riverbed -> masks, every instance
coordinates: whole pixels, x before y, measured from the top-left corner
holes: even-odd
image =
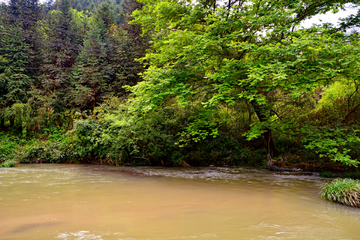
[[[328,202],[318,197],[319,187],[330,180],[320,178],[312,173],[289,173],[271,172],[259,169],[239,167],[219,168],[214,167],[200,168],[125,167],[118,167],[95,165],[36,164],[22,164],[15,168],[0,168],[0,239],[66,239],[70,240],[95,239],[139,240],[148,239],[246,239],[360,239],[360,210]]]

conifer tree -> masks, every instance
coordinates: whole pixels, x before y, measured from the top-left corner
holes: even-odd
[[[1,15],[0,40],[0,55],[1,63],[0,76],[1,88],[0,93],[1,125],[4,125],[6,117],[13,126],[14,122],[14,115],[11,111],[13,104],[17,104],[26,103],[30,95],[30,88],[33,83],[36,68],[39,66],[38,45],[34,38],[36,36],[35,25],[40,16],[39,12],[40,10],[38,0],[20,1],[11,0],[8,5],[6,5],[2,8]]]
[[[84,46],[82,51],[79,56],[76,67],[76,71],[79,71],[82,76],[73,78],[73,94],[74,98],[73,102],[77,103],[77,105],[83,108],[93,108],[104,95],[110,91],[110,85],[114,80],[115,76],[113,67],[111,64],[113,46],[110,42],[109,33],[110,28],[114,23],[114,16],[107,2],[100,4],[92,20],[90,29],[87,34],[88,38],[84,39]],[[73,75],[78,76],[78,74]]]

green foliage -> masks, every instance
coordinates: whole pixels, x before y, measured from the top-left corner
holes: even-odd
[[[114,22],[114,16],[112,11],[111,10],[109,3],[105,2],[104,2],[100,4],[95,13],[94,16],[95,21],[102,21],[104,25],[104,29],[109,29],[112,24],[113,26]]]
[[[30,142],[21,149],[21,152],[18,153],[20,160],[20,162],[48,162],[55,163],[64,162],[64,156],[59,147],[59,143],[58,142],[48,141],[44,141],[36,140]]]
[[[358,180],[348,179],[335,179],[330,183],[323,186],[320,193],[322,198],[324,198],[330,201],[340,203],[348,206],[355,207],[360,207],[360,183]]]
[[[75,0],[71,1],[73,2],[72,6],[73,8],[78,10],[79,11],[88,11],[93,12],[105,1],[101,0]],[[121,7],[123,0],[109,0],[105,2],[107,2],[110,3],[112,7],[117,6]]]
[[[9,136],[1,132],[0,133],[0,163],[10,160],[13,160],[11,159],[15,158],[16,150],[18,148],[19,144],[19,140],[17,137]]]
[[[197,143],[193,143],[189,146],[185,147],[181,151],[185,157],[186,161],[190,164],[195,165],[206,165],[210,164],[236,166],[240,165],[245,166],[247,165],[252,166],[261,166],[264,160],[264,156],[266,153],[263,148],[250,147],[246,145],[246,140],[242,138],[236,137],[229,133],[224,133],[220,132],[219,136],[215,138],[208,138],[204,140]]]
[[[358,172],[353,172],[351,173],[345,173],[340,176],[343,178],[347,178],[356,179],[360,180],[360,173]]]
[[[305,146],[306,149],[314,150],[318,153],[320,157],[328,157],[333,160],[341,162],[346,165],[358,166],[358,161],[351,158],[349,154],[351,150],[353,144],[360,144],[360,139],[357,135],[357,131],[348,128],[344,128],[340,126],[335,127],[337,128],[320,127],[316,128],[311,128],[304,130],[308,135],[306,138],[307,143]]]
[[[326,124],[330,124],[335,121],[341,121],[349,110],[358,103],[357,99],[359,98],[358,86],[354,84],[354,82],[343,81],[337,81],[321,90],[322,91],[321,98],[318,103],[312,114],[320,121]]]
[[[325,178],[332,178],[335,176],[330,172],[321,172],[319,175],[320,177]]]
[[[15,161],[9,160],[7,160],[1,164],[0,167],[15,167],[17,163]]]
[[[187,110],[180,109],[174,106],[169,102],[164,108],[154,111],[150,114],[146,114],[146,117],[138,112],[132,112],[134,105],[130,106],[121,104],[119,109],[110,113],[105,113],[104,120],[101,125],[104,133],[102,136],[103,140],[107,145],[112,146],[107,153],[107,157],[121,163],[143,164],[176,166],[181,165],[184,161],[192,165],[207,165],[210,163],[221,165],[256,165],[262,162],[264,153],[262,149],[258,149],[246,147],[242,138],[235,137],[230,133],[219,132],[216,138],[212,137],[203,137],[199,131],[192,132],[191,130],[195,124],[199,124],[199,119],[196,114],[203,109],[194,110],[195,108]],[[126,161],[118,157],[124,152],[128,153]],[[208,126],[204,123],[201,129],[206,129]],[[181,134],[185,130],[189,135]],[[204,118],[202,123],[206,122],[206,118]],[[198,138],[193,138],[196,133]],[[142,162],[139,160],[146,160]]]
[[[356,90],[352,83],[348,84],[340,81],[338,81],[324,89],[324,94],[323,92],[322,97],[319,101],[319,105],[318,108],[333,108],[335,103],[339,101],[343,103],[344,106],[346,102],[348,97]]]
[[[298,28],[300,22],[304,19],[325,11],[338,9],[345,1],[330,1],[312,5],[308,9],[299,1],[290,4],[277,1],[248,1],[240,5],[207,4],[209,2],[167,1],[142,0],[144,7],[134,12],[134,22],[141,25],[145,34],[152,34],[154,40],[149,52],[142,60],[149,65],[143,75],[145,80],[131,88],[135,98],[131,107],[150,116],[155,111],[164,107],[167,101],[175,99],[175,103],[179,108],[188,109],[201,103],[203,110],[191,117],[195,120],[180,133],[195,142],[217,135],[219,125],[230,121],[224,116],[218,117],[219,109],[225,107],[231,109],[235,104],[248,103],[258,119],[249,124],[251,128],[244,136],[251,140],[263,136],[268,154],[275,155],[276,149],[272,137],[272,131],[283,130],[293,132],[302,127],[295,119],[299,118],[298,112],[293,115],[281,110],[280,115],[278,107],[287,98],[299,102],[303,95],[322,85],[327,85],[336,80],[345,78],[349,81],[357,81],[354,67],[359,64],[358,38],[352,39],[341,33],[332,34],[326,29],[319,28],[303,29]],[[320,141],[310,139],[309,149],[318,148],[318,152],[337,161],[356,166],[357,161],[350,158],[347,153],[351,150],[345,147],[359,140],[356,134],[352,134],[350,129],[332,132],[335,139]]]
[[[126,110],[126,106],[122,106],[118,111],[113,114],[106,114],[105,119],[108,123],[108,127],[105,131],[104,140],[110,143],[113,147],[107,155],[112,158],[115,157],[114,153],[123,149],[129,153],[130,157],[137,159],[142,159],[146,160],[146,164],[180,164],[181,161],[178,155],[174,153],[178,148],[177,143],[179,139],[178,131],[184,126],[184,115],[179,113],[174,109],[170,108],[159,111],[153,113],[150,118],[135,118],[130,112]]]
[[[0,30],[6,31],[10,33],[16,33],[12,35],[8,34],[0,34],[0,62],[1,60],[0,69],[0,104],[1,108],[8,107],[15,103],[26,103],[29,94],[28,91],[32,81],[28,73],[24,67],[29,64],[29,59],[31,54],[31,50],[28,44],[24,41],[25,39],[19,36],[22,32],[18,28],[4,27],[0,27]]]
[[[29,4],[37,7],[38,1],[12,1],[4,6],[5,15],[1,14],[0,41],[4,47],[0,49],[0,131],[9,131],[19,137],[26,139],[27,143],[14,146],[17,151],[16,158],[24,162],[44,161],[55,162],[89,161],[97,158],[104,159],[111,155],[117,161],[119,155],[127,156],[123,148],[118,148],[103,139],[104,129],[102,124],[108,122],[96,116],[96,108],[104,101],[126,95],[123,85],[133,85],[142,79],[137,74],[143,70],[141,64],[135,63],[134,58],[143,56],[146,44],[140,36],[140,30],[129,26],[127,18],[123,18],[121,26],[115,24],[122,12],[121,8],[116,8],[122,1],[103,2],[97,1],[77,1],[63,0],[54,2],[48,1],[46,5],[46,16],[40,19],[38,15],[31,16],[25,15],[35,9],[27,9]],[[139,7],[137,4],[132,4],[125,14]],[[11,148],[3,142],[4,154]],[[71,8],[72,3],[83,7],[77,10]],[[94,13],[82,12],[84,6]],[[24,29],[26,21],[28,20],[30,28]],[[114,153],[108,151],[114,148]],[[25,19],[16,19],[21,16]]]
[[[91,119],[79,120],[75,121],[73,130],[70,134],[76,135],[71,139],[67,139],[70,140],[67,151],[67,153],[71,158],[75,158],[79,159],[89,157],[97,157],[99,158],[105,155],[107,149],[106,145],[102,144],[102,128],[100,124],[96,120],[89,118]]]
[[[26,130],[25,128],[26,124],[30,119],[31,109],[29,105],[20,103],[16,103],[11,106],[11,107],[6,109],[5,112],[5,119],[9,119],[13,128],[18,131],[19,134],[26,134]]]
[[[100,162],[118,165],[124,164],[141,165],[207,165],[211,162],[219,165],[262,164],[267,154],[274,157],[287,153],[320,162],[329,159],[351,166],[356,166],[360,157],[358,67],[360,62],[359,35],[340,32],[333,26],[325,25],[306,29],[299,27],[302,21],[317,14],[340,9],[351,0],[308,1],[306,5],[301,1],[265,1],[251,0],[230,2],[225,4],[215,1],[142,0],[138,3],[134,0],[62,0],[46,3],[46,15],[39,14],[38,0],[24,1],[11,1],[3,5],[0,18],[0,130],[24,139],[13,141],[6,137],[0,144],[8,156],[27,162],[47,161],[54,162]],[[10,149],[16,149],[17,155],[8,154]],[[347,23],[356,25],[352,17]]]

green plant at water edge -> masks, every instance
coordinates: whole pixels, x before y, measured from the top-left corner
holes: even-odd
[[[332,178],[335,176],[330,172],[321,172],[319,175],[320,177],[325,178]]]
[[[4,162],[1,164],[1,167],[15,167],[16,166],[16,162],[12,160],[8,160]]]
[[[320,191],[321,197],[333,202],[335,202],[354,207],[360,207],[360,181],[351,179],[335,179],[330,183],[323,186]]]
[[[345,173],[342,175],[340,176],[343,178],[359,179],[360,179],[360,172],[354,172],[352,173]]]

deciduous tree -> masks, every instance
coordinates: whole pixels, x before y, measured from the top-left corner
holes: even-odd
[[[264,143],[271,165],[271,157],[278,153],[272,138],[279,116],[276,111],[277,96],[292,97],[300,96],[303,91],[310,91],[320,85],[325,85],[341,77],[358,81],[359,53],[358,36],[351,39],[340,33],[333,34],[325,29],[318,28],[304,29],[300,25],[302,21],[318,14],[330,11],[337,11],[347,3],[356,1],[336,0],[319,1],[311,0],[304,1],[300,0],[287,1],[277,0],[264,1],[259,0],[198,1],[159,0],[140,0],[145,6],[132,15],[136,18],[133,22],[142,26],[145,34],[151,35],[154,40],[149,53],[142,60],[149,64],[144,76],[145,80],[131,89],[136,97],[131,100],[134,113],[147,113],[163,107],[172,99],[176,99],[178,105],[188,108],[195,104],[207,109],[206,114],[199,114],[196,121],[184,131],[183,136],[188,139],[199,140],[211,135],[216,136],[219,124],[226,122],[226,117],[218,118],[219,108],[224,107],[230,108],[237,102],[248,102],[258,118],[246,135],[249,140],[263,135]],[[296,128],[296,124],[290,127]]]

